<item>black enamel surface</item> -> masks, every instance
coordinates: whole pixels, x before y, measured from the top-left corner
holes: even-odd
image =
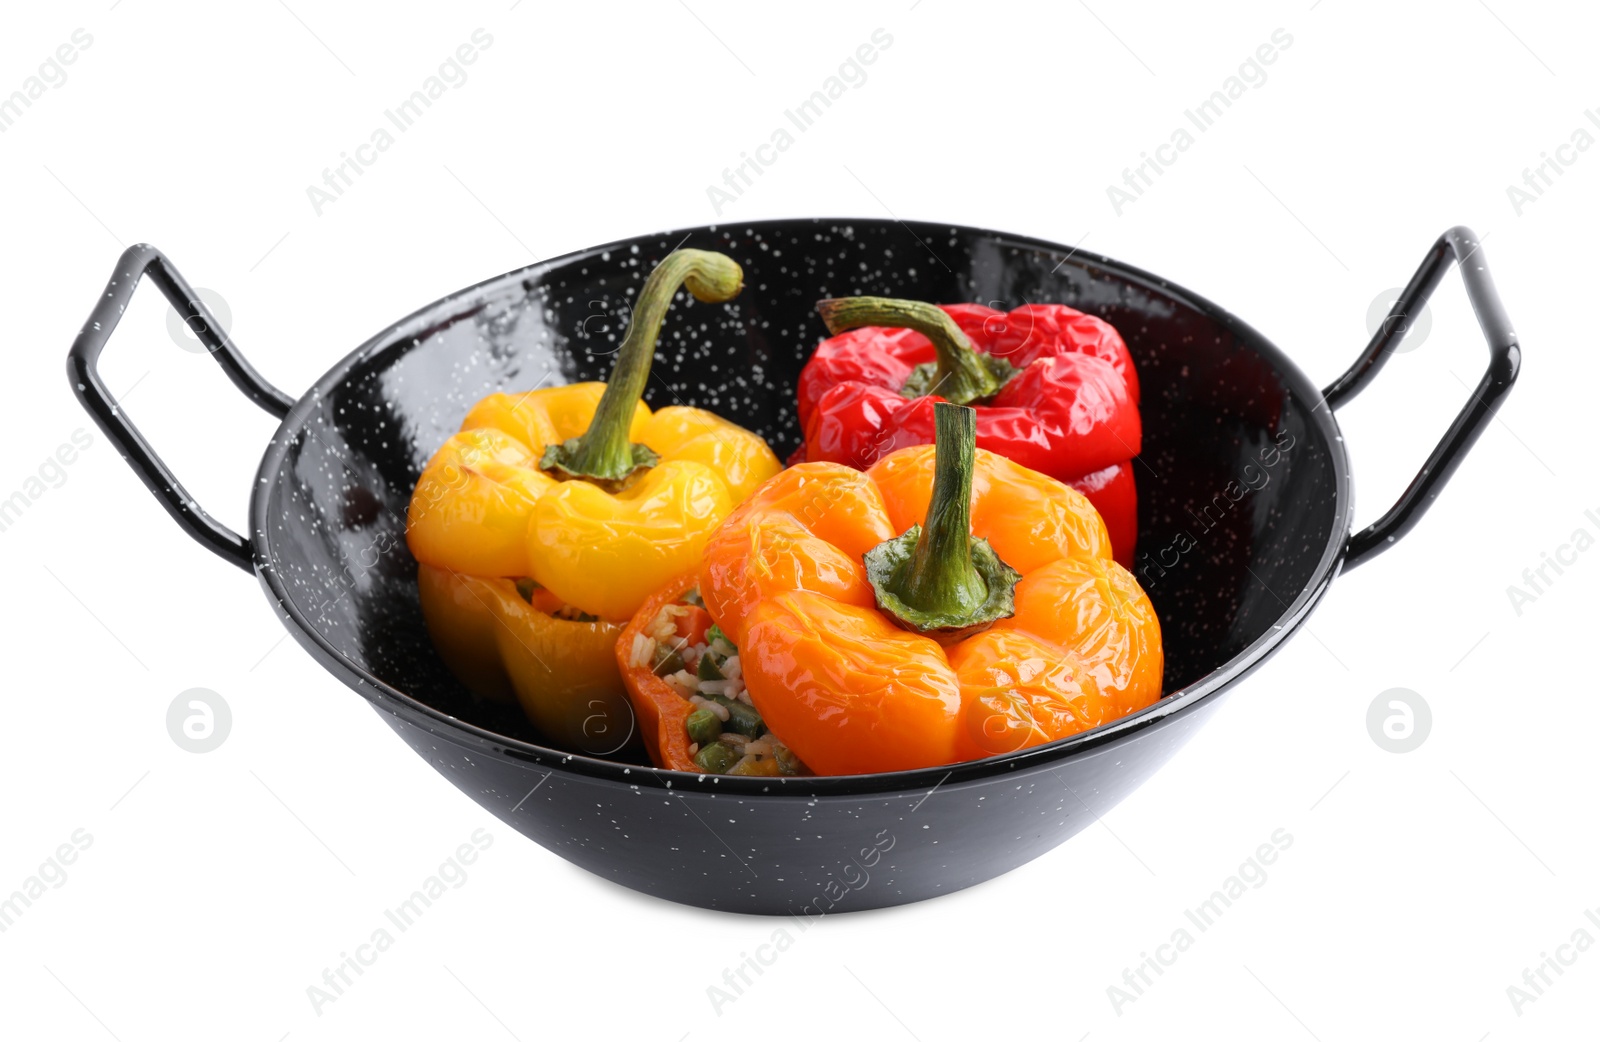
[[[495,279],[431,306],[379,335],[331,372],[294,407],[264,458],[252,504],[252,533],[261,578],[300,643],[374,705],[403,738],[473,800],[558,854],[624,886],[695,905],[764,913],[860,909],[924,899],[990,878],[1043,853],[1095,820],[1159,767],[1208,715],[1217,695],[1263,660],[1307,614],[1335,572],[1350,525],[1345,453],[1315,386],[1251,329],[1210,304],[1133,269],[1061,246],[986,231],[867,219],[772,222],[664,233],[585,252]],[[1067,741],[979,764],[874,777],[784,780],[699,777],[551,752],[520,716],[476,704],[436,659],[422,622],[402,524],[418,471],[472,403],[487,392],[605,377],[634,293],[654,264],[677,245],[728,251],[746,268],[746,291],[729,305],[700,305],[681,294],[666,322],[648,401],[708,406],[769,437],[781,457],[797,445],[793,385],[806,354],[825,333],[812,308],[817,298],[862,293],[1015,307],[1024,302],[1063,302],[1104,316],[1122,331],[1140,368],[1146,436],[1137,474],[1141,500],[1139,571],[1164,621],[1168,698],[1144,713]],[[1261,453],[1288,444],[1270,467]]]

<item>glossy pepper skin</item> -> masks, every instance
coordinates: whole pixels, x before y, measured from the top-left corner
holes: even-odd
[[[435,648],[452,672],[471,690],[492,701],[517,701],[527,717],[553,745],[593,755],[611,755],[638,741],[632,711],[611,660],[621,624],[605,621],[574,621],[553,616],[524,600],[511,580],[479,578],[421,564],[418,579],[421,604]]]
[[[672,577],[695,568],[708,535],[748,493],[781,467],[762,438],[704,410],[673,406],[653,412],[637,403],[628,438],[653,450],[661,461],[618,493],[584,480],[560,480],[538,466],[546,448],[585,433],[606,384],[582,383],[518,395],[494,394],[480,401],[424,470],[412,499],[408,521],[408,542],[417,561],[463,574],[484,577],[531,577],[562,601],[607,621],[626,622],[648,595]]]
[[[586,753],[615,753],[634,735],[632,713],[615,663],[614,644],[623,624],[658,585],[697,566],[708,536],[742,498],[781,466],[761,438],[704,410],[672,406],[653,412],[640,401],[667,306],[681,283],[700,301],[727,301],[739,292],[743,275],[732,259],[705,251],[679,250],[665,258],[644,282],[610,381],[488,396],[476,405],[423,471],[410,503],[406,538],[419,567],[420,602],[436,648],[457,678],[481,698],[517,701],[553,745]],[[513,580],[532,580],[527,597]]]
[[[998,390],[975,401],[956,396],[950,400],[977,406],[977,445],[1075,487],[1088,496],[1107,522],[1118,562],[1131,564],[1137,529],[1136,494],[1131,459],[1139,453],[1142,440],[1137,372],[1119,332],[1103,320],[1062,305],[1028,304],[1006,313],[978,304],[938,305],[965,337],[969,348],[988,358],[1002,360],[1015,371],[1001,379]],[[838,334],[822,341],[802,371],[797,397],[805,448],[791,460],[830,461],[865,468],[894,450],[933,441],[933,405],[946,397],[922,393],[934,379],[907,387],[917,370],[937,367],[941,353],[933,339],[911,327],[851,326],[849,319],[841,323],[830,317],[828,326]],[[822,308],[850,301],[827,301]]]
[[[885,611],[862,557],[925,519],[933,496],[935,447],[923,446],[895,451],[863,472],[832,462],[799,463],[770,480],[730,516],[709,543],[699,578],[701,593],[713,618],[737,645],[750,698],[771,729],[817,774],[856,774],[929,767],[997,755],[1075,734],[1151,705],[1160,697],[1163,665],[1159,624],[1152,605],[1131,574],[1112,560],[1106,526],[1082,493],[999,455],[978,448],[970,475],[970,531],[1021,577],[1012,590],[1013,612],[979,631],[945,642],[907,629]]]

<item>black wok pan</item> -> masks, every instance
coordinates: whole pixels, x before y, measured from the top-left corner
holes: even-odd
[[[1239,682],[1298,630],[1337,574],[1384,551],[1421,518],[1515,381],[1521,353],[1471,230],[1452,228],[1434,244],[1383,326],[1351,369],[1322,391],[1258,332],[1208,300],[1125,264],[1051,243],[982,229],[874,219],[814,219],[694,228],[613,243],[505,274],[427,306],[370,339],[295,400],[259,377],[168,260],[148,244],[129,248],[69,354],[69,379],[84,406],[178,523],[214,553],[257,576],[296,640],[466,795],[534,841],[605,878],[670,900],[734,911],[812,915],[912,902],[976,884],[1043,854],[1104,814],[1169,758]],[[941,301],[1066,303],[1106,318],[1124,334],[1140,372],[1145,441],[1137,467],[1140,501],[1138,574],[1161,616],[1166,652],[1165,698],[1145,711],[1057,743],[955,767],[868,776],[778,779],[699,776],[553,750],[520,717],[473,700],[434,654],[421,616],[403,519],[420,468],[478,398],[490,392],[606,377],[629,297],[660,258],[679,245],[728,252],[745,268],[746,290],[728,305],[683,304],[666,326],[647,401],[706,406],[766,436],[781,457],[797,445],[794,384],[804,359],[824,332],[812,309],[816,299],[860,293]],[[283,422],[263,456],[251,494],[249,537],[229,531],[194,502],[106,391],[96,362],[141,277],[147,274],[196,332],[238,388]],[[1458,263],[1491,356],[1484,378],[1400,500],[1373,525],[1353,533],[1350,463],[1333,413],[1374,378],[1451,264]]]

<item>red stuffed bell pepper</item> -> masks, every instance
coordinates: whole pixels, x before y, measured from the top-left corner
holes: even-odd
[[[802,371],[798,387],[798,408],[805,444],[791,461],[832,461],[863,469],[899,448],[933,442],[935,402],[948,401],[977,407],[977,445],[1074,487],[1087,496],[1106,521],[1117,562],[1130,567],[1137,531],[1136,492],[1131,461],[1141,448],[1138,377],[1125,343],[1110,323],[1063,305],[1028,304],[1006,313],[977,304],[938,305],[886,298],[856,297],[820,301],[818,309],[833,336],[821,343]]]

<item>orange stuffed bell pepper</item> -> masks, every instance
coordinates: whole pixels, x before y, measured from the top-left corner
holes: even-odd
[[[652,644],[672,638],[661,614],[692,580],[671,585],[638,615],[618,643],[618,657],[645,726],[647,747],[662,767],[712,771],[729,757],[714,747],[732,744],[734,773],[783,774],[783,755],[819,775],[858,774],[929,767],[987,757],[1062,738],[1141,710],[1160,698],[1163,665],[1159,624],[1152,606],[1132,576],[1113,561],[1105,524],[1080,492],[976,446],[973,410],[940,402],[936,409],[936,445],[898,450],[864,473],[833,463],[801,463],[768,482],[727,519],[708,545],[697,585],[714,626],[707,650],[724,643],[738,669],[735,696],[760,718],[756,755],[738,741],[738,710],[721,719],[735,731],[695,745],[692,722],[710,696],[727,697],[727,688],[651,667]]]
[[[742,271],[729,257],[700,250],[678,250],[661,262],[642,287],[610,380],[483,398],[425,468],[411,499],[406,537],[419,568],[420,601],[438,652],[458,678],[479,696],[516,700],[551,742],[589,754],[615,752],[634,730],[631,714],[612,649],[623,624],[661,583],[698,565],[710,534],[739,502],[781,466],[762,438],[699,408],[669,407],[653,412],[641,401],[665,312],[681,283],[701,302],[729,301],[741,289]]]

